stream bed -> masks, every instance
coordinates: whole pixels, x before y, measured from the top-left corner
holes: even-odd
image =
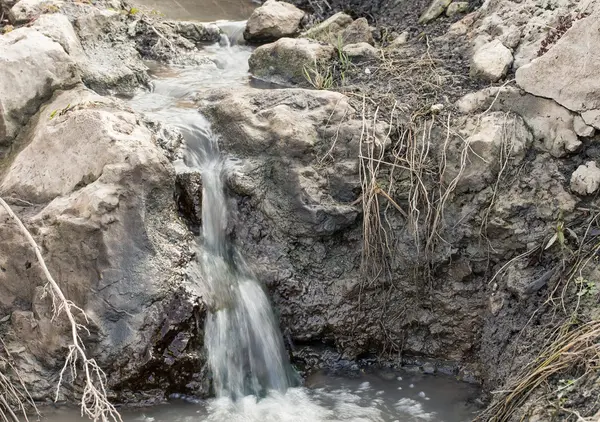
[[[270,377],[285,377],[280,374],[273,375],[270,365],[277,356],[281,336],[277,329],[265,330],[265,322],[272,314],[266,297],[258,312],[243,299],[246,286],[260,286],[260,280],[254,280],[249,273],[240,278],[231,274],[244,273],[243,256],[230,263],[222,250],[226,237],[222,232],[226,224],[227,213],[222,185],[231,160],[219,152],[218,139],[213,133],[209,123],[197,110],[197,101],[209,90],[215,88],[243,86],[251,83],[247,64],[252,48],[237,44],[245,22],[229,22],[221,26],[226,33],[220,43],[205,48],[204,53],[213,62],[199,67],[171,67],[149,63],[153,78],[151,90],[145,90],[126,100],[131,107],[152,119],[161,121],[180,129],[185,139],[185,154],[175,167],[202,172],[204,183],[203,235],[198,239],[206,251],[202,261],[210,274],[204,274],[214,285],[202,286],[213,299],[222,287],[228,291],[241,290],[232,296],[241,297],[242,312],[230,307],[231,314],[218,315],[221,309],[208,316],[215,326],[207,328],[215,340],[207,339],[213,373],[227,372],[223,377],[223,392],[232,393],[231,379],[239,380],[234,395],[221,394],[218,398],[205,400],[172,394],[169,403],[148,408],[122,409],[124,422],[317,422],[321,421],[410,422],[426,421],[465,422],[472,419],[478,409],[470,404],[477,395],[477,388],[445,376],[437,376],[408,372],[371,372],[352,377],[339,377],[320,373],[311,375],[300,388],[287,380],[280,385],[276,381],[261,384],[262,390],[247,389],[244,385],[248,367],[258,368],[259,377],[252,381],[255,385]],[[77,409],[46,409],[43,420],[50,422],[83,421]],[[207,0],[193,3],[197,14],[216,5],[231,7],[235,3],[248,8],[223,17],[231,19],[249,13],[248,1],[213,2]],[[249,339],[231,334],[240,322],[245,327],[242,331],[256,334]],[[251,302],[255,304],[263,301],[260,287],[252,287],[255,296]],[[156,6],[172,7],[168,0],[160,0]],[[244,362],[239,369],[232,369],[231,361]],[[254,350],[248,357],[242,354],[248,349]],[[255,318],[253,325],[248,322],[248,316]],[[274,351],[266,356],[267,345]],[[233,357],[229,351],[239,349]],[[258,392],[261,398],[248,392]],[[176,16],[189,19],[194,16]]]

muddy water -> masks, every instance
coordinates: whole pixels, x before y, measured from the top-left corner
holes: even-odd
[[[248,18],[252,12],[258,5],[255,1],[251,0],[134,0],[134,3],[160,12],[170,19],[187,20],[194,20],[207,22],[221,19],[238,20],[243,20]]]
[[[398,372],[380,374],[370,374],[351,379],[317,375],[308,380],[312,388],[291,388],[284,394],[273,392],[261,400],[249,395],[235,403],[226,398],[203,401],[187,398],[172,399],[171,403],[144,409],[126,410],[122,412],[124,422],[328,422],[464,422],[473,420],[476,409],[466,403],[476,392],[473,387],[448,378]],[[62,409],[47,413],[47,422],[83,422],[75,410]]]

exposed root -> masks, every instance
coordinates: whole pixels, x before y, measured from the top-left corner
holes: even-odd
[[[106,375],[93,359],[87,357],[84,344],[79,334],[80,330],[88,331],[84,325],[77,322],[76,314],[82,316],[87,322],[87,317],[82,309],[66,298],[61,289],[50,273],[38,245],[30,233],[18,217],[1,197],[0,204],[15,221],[35,252],[39,264],[49,284],[55,305],[53,318],[56,318],[63,314],[67,317],[71,328],[71,342],[68,355],[60,374],[56,390],[56,401],[68,368],[73,382],[76,380],[78,367],[83,370],[84,378],[84,387],[81,402],[81,413],[94,421],[107,422],[123,422],[116,408],[108,401],[106,389]]]

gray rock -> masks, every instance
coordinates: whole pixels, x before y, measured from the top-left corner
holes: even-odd
[[[116,93],[123,94],[130,94],[142,84],[148,80],[147,68],[128,33],[128,27],[123,20],[128,18],[117,11],[95,9],[88,13],[76,18],[74,24],[75,29],[85,53],[87,59],[81,63],[83,80],[87,86],[102,94]]]
[[[355,44],[362,43],[367,43],[373,45],[374,41],[371,29],[366,19],[364,18],[359,18],[353,22],[342,31],[341,40],[343,45]]]
[[[44,13],[54,13],[58,12],[63,4],[63,1],[59,0],[20,0],[11,8],[8,17],[12,24],[24,24]]]
[[[84,337],[94,357],[109,376],[107,387],[118,386],[120,392],[135,389],[139,392],[175,382],[178,389],[193,380],[193,374],[186,370],[175,381],[159,371],[148,377],[147,367],[156,367],[157,350],[166,350],[181,331],[196,329],[195,315],[204,315],[200,305],[193,305],[197,298],[184,292],[176,293],[183,281],[182,265],[191,258],[189,233],[177,216],[173,201],[175,189],[175,173],[172,165],[155,141],[155,134],[139,123],[141,117],[127,110],[117,101],[96,94],[82,87],[58,94],[41,110],[31,130],[31,141],[14,159],[0,185],[0,195],[5,198],[16,197],[35,205],[16,209],[46,252],[44,256],[50,270],[59,281],[67,297],[85,310],[90,320],[87,324],[91,334]],[[0,271],[1,312],[30,308],[34,314],[15,314],[16,333],[3,337],[9,348],[24,346],[26,350],[16,364],[35,398],[44,399],[55,394],[43,380],[52,380],[62,364],[70,330],[61,318],[53,319],[51,300],[42,287],[46,282],[28,243],[14,224],[2,224],[0,228],[0,255],[4,271]],[[199,372],[203,364],[201,342],[189,340],[184,354],[174,359],[196,367],[192,371]]]
[[[590,137],[594,136],[595,132],[595,127],[591,125],[588,125],[580,115],[576,115],[574,118],[574,129],[577,135],[581,137]],[[594,123],[593,119],[590,123]],[[600,118],[600,112],[599,115]]]
[[[221,30],[215,23],[207,23],[183,21],[170,21],[165,24],[173,28],[174,32],[191,41],[197,44],[218,42],[221,35]]]
[[[302,34],[302,37],[313,39],[319,41],[326,42],[334,45],[338,45],[343,31],[345,29],[353,22],[353,19],[348,15],[342,12],[338,12],[326,20],[314,26]]]
[[[505,76],[513,61],[513,57],[511,51],[503,45],[500,41],[496,39],[478,48],[473,55],[471,65],[470,73],[472,77],[478,78],[494,82]]]
[[[373,59],[377,58],[379,54],[379,50],[368,43],[363,42],[361,43],[353,44],[349,44],[343,47],[343,51],[350,59],[355,60],[360,60]]]
[[[67,88],[74,85],[80,81],[80,76],[76,65],[60,45],[31,28],[19,28],[0,37],[0,56],[4,62],[0,69],[0,148],[6,147],[32,115],[36,113],[41,104],[53,95],[54,91]]]
[[[267,0],[264,4],[255,10],[247,21],[244,37],[247,41],[254,43],[260,43],[271,42],[284,37],[293,37],[299,34],[300,30],[301,22],[304,17],[305,13],[301,10],[291,4],[274,0]]]
[[[342,172],[340,165],[327,169],[345,179],[338,187],[339,193],[325,188],[328,171],[314,167],[314,160],[331,132],[346,115],[354,113],[345,96],[336,92],[295,89],[287,89],[268,91],[248,88],[241,90],[216,90],[201,108],[211,119],[222,135],[224,150],[244,159],[244,170],[229,181],[233,191],[261,199],[261,208],[265,215],[290,236],[330,235],[352,224],[358,216],[357,209],[336,199],[344,190],[357,183],[358,169],[356,165]],[[340,141],[339,154],[340,160],[351,157],[358,145]],[[360,133],[346,129],[339,135],[343,139]],[[277,174],[273,180],[268,174]],[[336,177],[331,178],[333,186]]]
[[[594,161],[590,161],[582,165],[580,165],[572,175],[570,181],[571,190],[581,195],[589,195],[595,193],[600,186],[600,170]]]
[[[593,45],[600,45],[600,12],[596,14],[574,22],[572,26],[547,53],[525,66],[520,67],[516,73],[516,81],[524,90],[538,96],[552,99],[570,110],[580,112],[589,112],[600,109],[600,74],[597,70],[600,66],[600,49],[589,47]],[[585,121],[592,121],[584,116]]]
[[[330,45],[323,44],[316,41],[302,38],[282,38],[274,43],[261,46],[254,51],[249,59],[249,69],[252,75],[260,79],[285,85],[294,84],[309,86],[307,78],[307,72],[327,72],[334,55],[334,48]]]
[[[38,17],[31,26],[47,37],[60,44],[68,55],[81,66],[86,59],[81,44],[69,19],[66,15],[58,13],[52,14],[44,14]]]
[[[390,42],[389,47],[392,48],[396,48],[404,46],[408,41],[409,37],[409,32],[405,31],[398,35]]]
[[[490,88],[466,95],[456,103],[459,109],[466,114],[485,111],[489,108],[493,110],[514,112],[522,117],[530,128],[534,136],[536,148],[551,154],[556,157],[561,157],[577,151],[582,144],[575,131],[575,121],[576,115],[553,101],[527,94],[516,88],[505,87],[503,88]]]
[[[453,2],[449,5],[448,6],[446,10],[446,14],[449,18],[450,17],[463,13],[467,12],[469,8],[469,2],[459,1],[457,2]]]
[[[434,20],[443,14],[447,7],[451,4],[452,0],[433,0],[429,6],[420,17],[418,22],[422,24],[428,23]]]
[[[522,118],[515,115],[507,115],[502,112],[493,112],[481,117],[469,117],[465,123],[464,127],[461,131],[468,146],[468,156],[463,165],[460,161],[463,155],[453,152],[448,159],[448,165],[444,179],[451,180],[460,174],[460,178],[457,186],[457,190],[476,192],[481,190],[493,182],[502,165],[500,161],[501,149],[509,151],[507,159],[513,164],[518,164],[524,157],[527,149],[532,142],[533,138]]]
[[[600,110],[588,110],[590,111],[585,111],[581,113],[582,118],[586,124],[592,126],[597,129],[600,129]]]

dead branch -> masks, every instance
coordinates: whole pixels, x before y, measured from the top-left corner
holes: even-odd
[[[60,388],[63,383],[66,370],[69,369],[74,381],[77,373],[77,366],[82,367],[85,377],[84,388],[81,400],[81,413],[94,421],[105,422],[123,422],[116,408],[108,401],[106,389],[106,376],[104,372],[97,364],[95,360],[87,357],[84,344],[79,334],[80,329],[86,330],[85,326],[77,322],[74,312],[80,313],[87,322],[87,316],[82,309],[66,298],[59,285],[52,276],[45,262],[40,249],[31,234],[19,218],[5,201],[0,196],[0,204],[15,221],[35,252],[38,262],[50,286],[55,299],[58,303],[58,307],[55,306],[54,318],[58,317],[63,311],[69,322],[71,329],[71,343],[68,348],[69,352],[61,372],[57,386],[55,400],[57,400]]]

